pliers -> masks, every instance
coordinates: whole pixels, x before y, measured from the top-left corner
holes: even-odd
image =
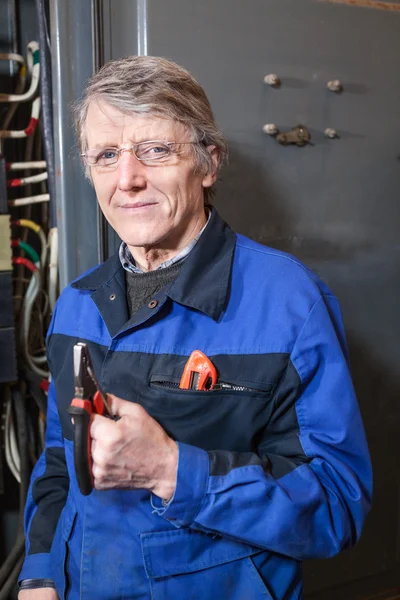
[[[93,413],[112,418],[112,413],[105,394],[101,390],[94,372],[87,344],[80,342],[73,346],[73,362],[75,395],[67,412],[73,417],[74,425],[74,461],[79,489],[83,495],[89,495],[93,488],[93,482],[90,426]]]

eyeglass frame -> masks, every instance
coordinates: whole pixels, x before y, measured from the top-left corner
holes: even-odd
[[[181,142],[161,140],[144,140],[140,142],[137,142],[126,148],[121,148],[114,146],[109,146],[104,148],[103,150],[111,150],[116,151],[118,157],[116,161],[110,164],[106,165],[98,165],[95,163],[92,164],[87,161],[87,153],[80,153],[80,157],[83,159],[87,166],[94,167],[100,167],[105,168],[113,166],[118,164],[122,153],[126,151],[132,152],[136,159],[142,162],[156,162],[162,159],[154,158],[139,158],[136,154],[135,146],[136,147],[142,144],[159,143],[168,147],[171,152],[169,145],[173,145],[178,144],[180,145],[197,144],[201,143],[197,141],[187,142]]]

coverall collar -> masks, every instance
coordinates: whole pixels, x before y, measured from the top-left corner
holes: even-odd
[[[171,299],[181,304],[195,309],[207,314],[216,321],[220,318],[228,299],[229,287],[235,244],[236,235],[213,208],[210,219],[204,231],[196,245],[184,262],[175,280],[166,292]],[[118,251],[115,254],[88,274],[73,282],[71,286],[76,289],[96,291],[110,284],[112,279],[125,289],[125,279],[124,270],[120,261]]]

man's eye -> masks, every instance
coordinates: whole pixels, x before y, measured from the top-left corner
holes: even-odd
[[[155,160],[166,157],[170,154],[170,150],[169,146],[158,143],[159,144],[154,144],[139,146],[137,149],[137,153],[141,159]]]
[[[97,161],[106,161],[115,159],[117,155],[116,151],[111,149],[106,149],[98,154],[97,159]]]
[[[169,151],[168,147],[164,146],[155,146],[151,148],[148,150],[156,154],[167,152]]]

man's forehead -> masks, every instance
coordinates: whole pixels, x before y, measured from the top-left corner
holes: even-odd
[[[180,123],[162,116],[149,114],[144,115],[130,114],[125,113],[103,101],[94,101],[89,104],[86,122],[86,136],[89,147],[111,143],[117,145],[126,141],[130,141],[137,142],[152,139],[182,139],[182,136],[188,137],[185,127]]]

